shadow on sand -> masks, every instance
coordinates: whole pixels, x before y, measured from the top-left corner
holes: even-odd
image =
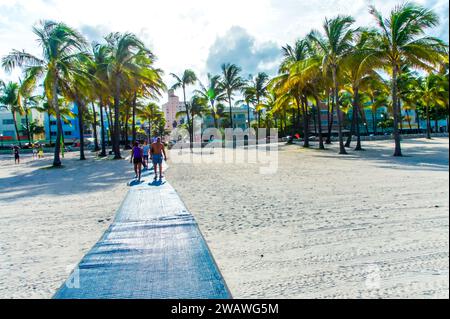
[[[449,171],[449,159],[448,138],[444,138],[429,140],[423,139],[406,139],[402,141],[402,157],[393,157],[393,141],[392,146],[384,141],[379,141],[369,144],[362,142],[363,151],[354,151],[355,142],[351,148],[346,148],[348,155],[342,155],[337,154],[338,146],[337,142],[325,146],[326,150],[318,150],[316,144],[311,144],[311,152],[307,153],[314,157],[348,161],[358,159],[365,159],[382,168],[401,169],[423,171]],[[279,150],[285,150],[289,146],[282,146]],[[301,145],[295,145],[301,148]],[[382,147],[379,143],[383,143]],[[446,139],[447,143],[444,143]]]

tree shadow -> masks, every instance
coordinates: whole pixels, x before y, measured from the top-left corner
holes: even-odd
[[[119,183],[127,183],[132,172],[132,166],[126,161],[96,161],[93,156],[87,156],[87,161],[81,161],[77,158],[67,158],[63,160],[64,167],[59,169],[41,169],[51,165],[51,159],[27,163],[26,169],[20,170],[20,168],[11,176],[0,178],[0,200],[19,200],[23,197],[29,198],[36,197],[43,194],[58,196],[80,194],[80,195],[101,190],[106,190],[114,187]]]
[[[362,145],[365,151],[355,151],[354,148],[347,148],[348,155],[341,155],[337,154],[337,142],[324,153],[322,151],[309,153],[314,157],[350,161],[348,160],[363,159],[373,163],[382,168],[430,171],[449,171],[449,149],[447,144],[437,141],[431,143],[427,140],[420,140],[406,140],[402,141],[402,152],[405,156],[399,157],[393,157],[393,147],[386,147],[386,144],[382,145],[377,144],[367,145]],[[428,145],[431,147],[426,147]]]

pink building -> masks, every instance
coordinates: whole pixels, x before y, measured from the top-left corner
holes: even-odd
[[[165,115],[166,125],[166,129],[171,130],[177,126],[181,124],[186,122],[185,116],[179,117],[176,116],[177,113],[185,110],[184,102],[180,101],[179,97],[175,95],[174,90],[168,90],[168,102],[162,105],[162,109]]]

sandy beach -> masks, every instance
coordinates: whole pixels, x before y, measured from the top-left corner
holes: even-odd
[[[327,150],[305,149],[298,145],[279,146],[277,174],[260,175],[259,165],[226,163],[196,164],[170,163],[166,176],[194,216],[232,293],[234,298],[449,298],[449,203],[448,138],[436,138],[431,141],[423,139],[405,140],[403,144],[406,157],[393,159],[391,141],[364,142],[365,151],[342,156],[336,154],[336,142]],[[88,152],[88,160],[80,163],[77,153],[68,153],[62,169],[46,169],[51,163],[50,158],[33,162],[28,155],[20,166],[15,166],[10,158],[3,156],[0,161],[0,298],[50,298],[87,251],[95,244],[112,220],[128,189],[127,183],[132,176],[131,165],[126,161],[96,160]]]
[[[166,175],[197,220],[227,283],[234,297],[239,298],[449,298],[449,201],[448,138],[436,138],[431,141],[423,139],[403,140],[405,158],[392,158],[392,141],[363,142],[366,152],[349,151],[347,156],[338,156],[335,142],[328,150],[304,149],[298,145],[280,147],[278,158],[278,172],[274,175],[260,175],[258,166],[251,164],[177,164],[170,167]]]
[[[111,222],[128,189],[127,182],[132,176],[131,166],[127,161],[95,160],[90,152],[85,152],[89,160],[83,161],[78,160],[79,153],[66,153],[63,169],[44,169],[51,165],[51,154],[44,160],[32,161],[30,155],[24,155],[23,164],[16,166],[11,158],[2,156],[0,162],[0,298],[50,298],[67,278],[70,272],[85,254],[97,241]]]

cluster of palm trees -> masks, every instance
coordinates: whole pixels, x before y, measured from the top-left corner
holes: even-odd
[[[148,109],[155,108],[146,101],[158,97],[165,88],[162,78],[162,71],[154,67],[155,55],[132,33],[112,33],[105,37],[104,42],[90,45],[79,32],[63,23],[48,21],[43,21],[33,29],[42,50],[42,56],[38,57],[23,51],[14,50],[2,59],[2,66],[8,72],[17,67],[22,67],[24,78],[21,84],[11,85],[15,87],[17,98],[6,104],[13,114],[20,113],[32,100],[31,94],[38,86],[42,87],[43,97],[35,108],[56,118],[57,129],[53,165],[61,166],[60,156],[63,139],[62,121],[70,114],[67,110],[67,103],[76,103],[80,134],[80,159],[85,159],[84,148],[84,122],[91,117],[94,130],[100,121],[102,141],[100,156],[106,156],[106,135],[104,119],[106,118],[111,129],[110,138],[115,159],[121,158],[120,144],[123,137],[128,135],[129,120],[132,122],[132,138],[136,139],[138,127],[135,125],[138,114],[143,114],[154,122],[156,114],[148,116]],[[98,105],[99,119],[94,105]],[[96,150],[100,149],[96,138]]]
[[[272,112],[283,112],[293,106],[298,109],[297,118],[303,117],[304,136],[309,137],[309,128],[308,99],[315,105],[319,130],[319,147],[324,148],[320,116],[321,104],[327,104],[328,126],[327,143],[330,143],[333,109],[337,114],[337,122],[340,154],[346,154],[345,146],[350,146],[352,131],[345,145],[342,132],[343,110],[352,110],[352,130],[356,130],[357,140],[356,150],[362,150],[359,131],[360,117],[365,116],[362,110],[369,105],[373,111],[374,132],[376,129],[376,111],[378,107],[387,106],[393,118],[392,124],[395,142],[394,156],[402,156],[401,150],[399,128],[401,124],[401,105],[408,108],[419,107],[424,103],[429,110],[431,102],[435,107],[442,106],[448,111],[448,47],[442,40],[423,34],[426,28],[437,25],[438,19],[435,13],[418,5],[407,3],[394,8],[388,17],[384,18],[374,7],[370,7],[370,11],[377,24],[377,28],[353,28],[354,20],[351,16],[338,16],[332,19],[326,19],[323,25],[323,32],[313,30],[303,39],[297,41],[293,47],[288,45],[284,47],[284,60],[280,67],[280,74],[272,80],[269,86],[278,97]],[[409,70],[413,68],[428,72],[427,78],[440,78],[434,82],[435,95],[427,102],[422,98],[420,85],[412,85],[411,78],[418,82],[423,82]],[[304,138],[304,146],[309,146],[308,138]]]
[[[394,156],[401,156],[400,134],[405,120],[411,129],[411,112],[427,120],[427,135],[431,138],[431,120],[447,118],[449,113],[448,92],[448,45],[440,39],[426,35],[426,30],[438,24],[438,17],[432,10],[410,3],[395,6],[386,18],[372,6],[369,10],[376,23],[376,28],[355,27],[351,16],[338,16],[324,21],[322,30],[314,30],[293,44],[282,47],[283,58],[277,75],[271,78],[265,73],[244,77],[241,67],[230,63],[223,64],[219,75],[208,74],[206,84],[200,81],[193,70],[185,70],[181,75],[171,74],[175,81],[171,89],[182,89],[185,108],[179,115],[185,116],[192,148],[194,131],[194,118],[211,116],[215,128],[236,127],[233,115],[233,104],[247,104],[247,128],[276,127],[284,135],[302,132],[305,147],[309,147],[310,125],[313,121],[321,150],[330,142],[335,120],[339,139],[339,154],[345,154],[353,135],[357,135],[356,150],[361,150],[360,127],[363,122],[368,131],[365,109],[372,109],[373,132],[392,128],[395,141]],[[157,99],[166,88],[162,80],[163,71],[154,67],[155,55],[132,33],[111,33],[105,37],[103,43],[88,44],[81,34],[64,24],[51,21],[43,21],[33,29],[42,50],[42,56],[37,57],[26,52],[14,50],[2,59],[2,65],[7,72],[21,66],[25,78],[19,83],[0,83],[0,105],[6,106],[12,113],[18,135],[19,129],[16,122],[16,114],[26,115],[28,135],[31,131],[27,116],[32,108],[56,118],[57,127],[53,166],[61,166],[60,150],[63,139],[62,122],[75,115],[68,108],[68,103],[77,104],[80,133],[80,158],[84,160],[83,124],[88,120],[96,131],[98,121],[101,129],[101,148],[95,136],[95,150],[101,150],[100,156],[106,156],[106,144],[105,118],[108,125],[114,158],[121,159],[120,144],[130,139],[135,140],[142,129],[136,123],[137,117],[149,124],[146,129],[164,134],[165,118],[158,105],[149,101]],[[344,121],[351,121],[350,133],[344,143]],[[186,95],[188,87],[199,83],[190,100]],[[377,121],[377,110],[383,107],[388,111]],[[40,97],[33,94],[39,85],[44,94]],[[251,121],[251,112],[256,112],[256,121]],[[326,126],[322,121],[323,114],[327,117]]]
[[[390,123],[395,141],[394,156],[401,156],[400,132],[404,121],[410,119],[411,115],[403,116],[401,110],[408,114],[414,109],[419,116],[426,117],[428,137],[431,131],[430,119],[433,115],[448,119],[448,45],[439,39],[425,34],[426,29],[438,25],[438,17],[434,12],[416,4],[406,3],[395,7],[386,18],[372,6],[369,10],[376,23],[376,28],[355,27],[353,18],[349,16],[338,16],[324,21],[323,31],[313,30],[304,38],[282,48],[284,57],[277,75],[271,79],[264,73],[259,73],[256,77],[248,79],[241,77],[241,69],[233,64],[224,64],[220,75],[208,75],[208,85],[200,84],[200,89],[195,91],[191,102],[186,102],[184,113],[187,117],[187,124],[192,140],[193,118],[206,113],[213,117],[215,128],[219,126],[218,117],[229,127],[233,127],[232,104],[235,94],[239,92],[243,99],[235,102],[248,104],[248,127],[278,127],[284,135],[287,131],[296,132],[302,127],[305,147],[309,147],[310,123],[312,118],[316,127],[320,149],[331,142],[333,122],[336,116],[340,154],[346,154],[353,135],[357,135],[356,150],[361,150],[360,125],[367,122],[364,109],[372,109],[374,132]],[[186,101],[186,87],[195,83],[198,79],[192,70],[187,70],[180,76],[173,75],[176,80],[174,89],[181,87]],[[344,144],[343,124],[347,114],[351,114],[351,132]],[[382,122],[377,123],[377,110],[382,107],[388,108]],[[256,123],[250,124],[250,105],[256,110],[257,118]],[[327,113],[327,128],[322,128],[322,111]],[[224,111],[225,103],[229,109],[228,115]]]

